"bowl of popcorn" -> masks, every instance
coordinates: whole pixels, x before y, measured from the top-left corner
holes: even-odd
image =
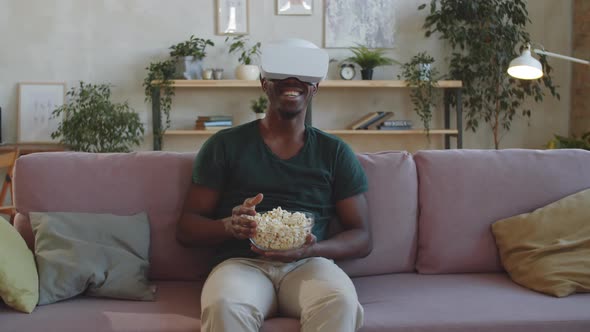
[[[262,213],[258,213],[254,216],[249,216],[249,218],[257,222],[256,235],[250,239],[253,245],[262,250],[268,251],[291,250],[301,248],[305,243],[307,237],[311,232],[314,222],[313,214],[306,212],[283,210],[280,206],[272,210]]]

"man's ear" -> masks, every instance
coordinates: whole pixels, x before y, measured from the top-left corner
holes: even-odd
[[[319,86],[319,83],[316,83],[312,85],[313,93],[312,91],[312,96],[315,96],[317,94]]]
[[[267,91],[267,80],[261,76],[260,77],[261,86],[264,92],[266,93]]]

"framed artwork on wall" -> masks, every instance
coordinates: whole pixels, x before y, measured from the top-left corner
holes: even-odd
[[[219,35],[245,35],[249,33],[249,0],[216,0],[216,18],[217,24],[216,33]]]
[[[277,15],[312,15],[313,9],[313,0],[276,0]]]
[[[324,47],[329,48],[346,48],[360,44],[372,48],[393,48],[394,44],[394,37],[396,30],[396,19],[395,14],[398,0],[374,0],[370,1],[362,0],[324,0]]]
[[[66,84],[63,82],[30,82],[18,84],[17,132],[17,143],[57,143],[58,141],[51,138],[51,133],[57,130],[62,118],[54,118],[51,113],[65,103],[66,89]]]

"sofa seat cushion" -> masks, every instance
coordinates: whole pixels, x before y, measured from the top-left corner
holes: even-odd
[[[117,300],[105,298],[79,297],[53,304],[37,307],[34,313],[29,315],[16,313],[0,306],[0,331],[5,332],[32,331],[58,331],[65,332],[88,331],[105,331],[114,332],[147,331],[194,332],[196,327],[200,327],[200,290],[203,283],[193,282],[161,282],[156,284],[158,288],[155,302]]]
[[[365,325],[362,332],[391,331],[434,332],[438,331],[453,332],[498,332],[524,331],[545,332],[563,331],[574,332],[590,331],[590,294],[576,294],[569,297],[560,299],[535,292],[513,283],[505,273],[491,274],[419,275],[415,274],[401,274],[353,278],[361,302],[365,310]]]
[[[540,294],[514,284],[505,274],[473,274],[439,275],[396,274],[389,275],[353,278],[359,297],[365,309],[365,324],[361,332],[384,331],[447,332],[480,331],[532,331],[536,332],[561,331],[590,331],[590,294],[577,294],[560,299]],[[89,331],[127,332],[178,331],[200,331],[200,295],[202,283],[182,282],[159,282],[156,302],[126,301],[83,297],[39,307],[30,315],[16,312],[0,305],[0,332],[36,331],[41,330],[66,332]],[[274,318],[266,321],[261,331],[297,332],[300,328],[298,320],[285,318]]]
[[[196,332],[200,330],[200,301],[202,282],[158,282],[155,302],[117,300],[105,298],[77,297],[73,299],[39,307],[30,315],[14,311],[4,305],[0,301],[0,332],[45,331],[76,332],[82,331],[97,332]],[[265,322],[262,331],[267,332],[275,331],[294,332],[299,331],[300,327],[298,320],[286,318],[274,318]]]

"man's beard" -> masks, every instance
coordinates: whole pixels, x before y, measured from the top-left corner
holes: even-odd
[[[302,112],[302,110],[290,111],[286,111],[280,108],[279,107],[278,112],[283,120],[291,120],[295,118],[296,116]]]

